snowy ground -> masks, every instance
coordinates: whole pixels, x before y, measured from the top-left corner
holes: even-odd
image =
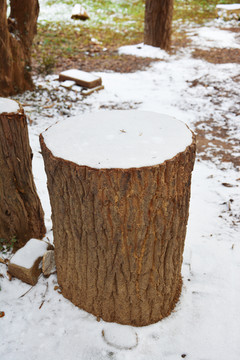
[[[5,316],[0,319],[0,360],[7,360],[105,360],[109,359],[118,360],[175,360],[183,358],[195,360],[240,360],[240,317],[239,313],[240,293],[240,238],[239,234],[240,192],[240,174],[231,163],[222,163],[219,157],[205,162],[199,153],[193,174],[191,206],[182,271],[184,285],[181,297],[174,312],[166,319],[153,325],[141,328],[98,322],[95,317],[81,310],[62,297],[54,288],[57,283],[57,275],[52,275],[47,279],[41,277],[38,284],[26,293],[31,287],[15,279],[8,281],[5,265],[0,264],[1,279],[0,310],[5,312]],[[38,86],[38,92],[25,94],[19,98],[31,120],[29,128],[30,140],[34,155],[33,169],[39,195],[45,211],[46,225],[48,230],[47,237],[52,241],[50,208],[46,185],[46,179],[38,139],[40,133],[53,123],[69,116],[98,110],[113,109],[130,109],[149,110],[174,116],[185,122],[194,129],[197,123],[213,118],[220,127],[224,127],[226,116],[228,120],[228,132],[239,142],[232,155],[236,157],[240,155],[239,149],[240,131],[239,103],[240,83],[234,80],[239,78],[240,64],[214,65],[191,57],[191,51],[187,49],[169,57],[162,54],[163,60],[153,64],[148,70],[129,74],[107,73],[98,73],[102,78],[105,89],[86,98],[82,97],[76,89],[71,91],[59,87],[58,82],[53,75],[45,79],[35,79]],[[212,25],[208,32],[203,28],[189,30],[196,44],[203,44],[204,48],[211,46],[220,47],[226,42],[236,48],[240,46],[239,39],[231,33],[218,29]],[[234,88],[235,92],[230,96],[224,96],[214,88],[214,83],[229,92]],[[209,85],[188,86],[197,79],[207,79]],[[152,49],[148,47],[147,52],[150,57]]]

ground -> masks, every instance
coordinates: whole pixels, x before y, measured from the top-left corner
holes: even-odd
[[[48,278],[41,276],[37,285],[32,288],[16,279],[8,280],[5,265],[0,264],[1,299],[0,308],[5,314],[0,320],[0,356],[2,360],[44,359],[119,360],[129,360],[137,358],[141,360],[174,360],[183,358],[197,360],[238,360],[240,356],[239,344],[240,256],[239,230],[240,226],[240,176],[239,172],[240,116],[240,59],[239,22],[224,22],[219,19],[200,24],[184,23],[179,26],[176,18],[174,25],[173,47],[169,54],[139,45],[119,49],[120,45],[139,44],[142,40],[139,34],[133,42],[123,42],[119,34],[115,45],[103,51],[105,44],[92,44],[98,33],[93,33],[81,50],[83,57],[63,57],[53,64],[50,57],[37,61],[34,56],[34,67],[36,90],[16,97],[23,105],[29,120],[29,133],[33,154],[33,171],[39,195],[43,204],[48,239],[53,242],[51,227],[51,212],[46,186],[46,178],[38,140],[39,134],[52,124],[70,116],[88,112],[121,109],[149,110],[174,116],[183,121],[196,132],[198,152],[192,179],[192,191],[189,220],[182,268],[183,288],[181,298],[174,311],[169,317],[156,324],[141,328],[109,324],[75,307],[58,292],[56,273]],[[102,77],[105,89],[84,98],[76,87],[71,90],[63,89],[57,79],[59,71],[73,66],[95,72]],[[44,0],[40,21],[47,12]],[[90,56],[98,46],[101,56]],[[45,75],[51,69],[54,73]]]

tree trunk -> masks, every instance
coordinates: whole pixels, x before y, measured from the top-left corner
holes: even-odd
[[[44,223],[44,215],[40,201],[36,191],[32,173],[32,152],[29,144],[28,131],[26,117],[23,110],[19,104],[19,111],[9,113],[5,112],[0,114],[0,204],[0,238],[9,239],[16,237],[18,241],[17,247],[23,246],[29,239],[33,238],[42,239],[46,231]],[[1,102],[7,99],[0,98]]]
[[[79,165],[54,155],[47,146],[42,134],[40,140],[48,181],[48,186],[52,210],[52,215],[58,283],[62,288],[63,295],[81,308],[107,321],[138,326],[142,326],[154,323],[169,315],[179,298],[182,284],[181,273],[182,257],[188,216],[191,176],[195,155],[195,138],[185,151],[159,165],[122,169],[118,168],[98,169]]]
[[[30,55],[33,38],[36,32],[36,27],[39,10],[38,0],[11,0],[11,11],[10,16],[7,20],[6,13],[7,9],[6,0],[0,0],[0,52],[1,56],[0,61],[0,96],[8,96],[20,92],[33,89],[33,84],[30,73],[31,69]]]
[[[152,46],[159,47],[166,50],[170,50],[171,40],[171,30],[173,10],[173,0],[146,0],[145,11],[145,20],[144,39],[144,43]]]

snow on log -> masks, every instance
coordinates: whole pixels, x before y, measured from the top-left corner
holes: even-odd
[[[169,116],[154,113],[133,111],[100,112],[83,115],[62,121],[51,127],[39,136],[48,180],[48,188],[51,201],[57,275],[64,296],[81,308],[107,321],[138,326],[142,326],[157,322],[170,314],[179,298],[182,284],[181,269],[189,206],[191,177],[195,156],[195,137],[185,124]]]
[[[49,246],[49,244],[44,241],[35,239],[30,239],[25,245],[25,246],[18,250],[13,256],[10,261],[8,265],[8,272],[12,275],[25,282],[31,285],[36,285],[38,278],[42,271],[40,266],[43,256],[46,252]]]
[[[18,241],[18,246],[24,245],[26,241],[32,238],[37,238],[41,239],[45,233],[44,216],[41,204],[35,188],[32,172],[32,152],[29,143],[27,123],[25,114],[20,104],[15,101],[10,99],[0,98],[0,166],[1,170],[0,175],[0,237],[9,240],[15,236]]]
[[[84,21],[90,18],[87,12],[84,7],[79,4],[75,4],[74,9],[73,7],[71,18],[75,20],[82,20]]]
[[[98,86],[102,85],[102,81],[101,77],[95,75],[87,72],[75,69],[72,69],[61,72],[59,76],[59,81],[64,81],[69,80],[73,81],[78,85],[89,88],[94,88]]]

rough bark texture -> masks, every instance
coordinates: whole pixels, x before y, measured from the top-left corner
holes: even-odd
[[[33,84],[30,73],[31,68],[30,59],[30,54],[33,38],[36,32],[36,27],[39,10],[38,0],[10,0],[11,12],[9,17],[7,20],[6,13],[7,9],[6,0],[0,0],[0,55],[0,96],[7,96],[33,88]]]
[[[164,49],[169,50],[171,42],[171,32],[173,9],[173,0],[146,0],[145,11],[145,20],[144,39],[144,43],[150,45]]]
[[[6,113],[0,114],[0,205],[0,238],[11,239],[14,235],[18,240],[18,245],[22,247],[29,239],[34,238],[40,239],[44,236],[46,231],[44,223],[44,215],[40,201],[36,191],[32,173],[32,152],[29,144],[28,131],[26,117],[22,108],[19,112],[10,114]]]
[[[195,140],[184,152],[158,166],[126,169],[95,169],[78,165],[54,156],[44,143],[44,138],[39,136],[46,169],[52,212],[55,253],[58,281],[64,296],[81,308],[107,321],[138,326],[143,326],[156,322],[170,314],[179,298],[182,284],[181,273],[182,257],[188,216],[191,176],[195,155]]]

